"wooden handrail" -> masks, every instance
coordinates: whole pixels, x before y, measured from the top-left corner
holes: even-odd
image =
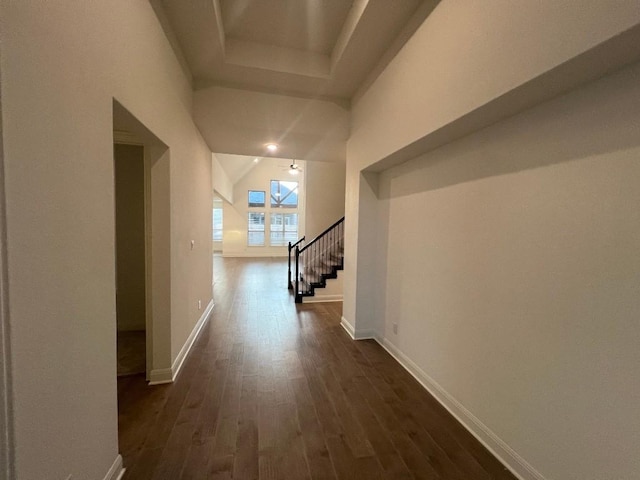
[[[305,240],[305,236],[303,236],[293,244],[292,245],[290,241],[289,244],[289,251],[293,250],[292,249],[303,241]]]

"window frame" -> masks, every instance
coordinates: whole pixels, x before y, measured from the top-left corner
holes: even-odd
[[[299,208],[299,192],[300,182],[296,181],[288,180],[280,180],[272,179],[270,182],[270,188],[269,190],[270,194],[269,199],[270,197],[270,208],[287,208],[295,209]],[[289,193],[283,197],[278,195],[281,193],[280,190],[281,185],[286,183],[295,184],[295,188],[289,190]],[[295,204],[288,204],[282,202],[287,199],[291,194],[295,194]],[[278,187],[274,197],[273,189],[274,183],[277,183]]]
[[[265,208],[266,206],[266,191],[264,190],[257,190],[249,189],[248,192],[247,202],[248,208]],[[258,203],[254,202],[254,203],[251,202],[251,198],[252,194],[262,194],[262,204]]]
[[[224,222],[224,216],[222,207],[213,207],[212,216],[212,241],[217,242],[223,242]],[[220,228],[216,228],[216,211],[220,211],[220,217],[219,222]],[[220,239],[216,238],[218,233]]]
[[[269,225],[269,245],[273,247],[278,247],[287,246],[289,241],[293,243],[298,240],[299,228],[299,212],[287,212],[277,211],[275,212],[270,212]],[[294,230],[287,230],[288,223],[285,219],[295,217],[295,237],[287,237],[287,233],[291,234]],[[274,233],[282,235],[282,243],[274,243],[273,238]],[[281,224],[273,224],[273,218],[281,217]],[[272,229],[274,225],[281,228],[276,230]]]
[[[247,211],[247,247],[266,247],[266,215],[264,211]],[[262,232],[262,244],[251,243],[252,233],[259,233]],[[262,220],[261,224],[262,228],[261,230],[256,228],[252,229],[252,226],[259,226],[261,223],[252,223],[251,218],[253,216],[261,216]]]

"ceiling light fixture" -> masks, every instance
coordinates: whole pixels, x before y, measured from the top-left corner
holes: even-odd
[[[269,143],[265,145],[265,146],[268,151],[272,153],[276,152],[278,149],[278,145],[274,143]]]
[[[295,159],[294,159],[292,164],[290,165],[289,174],[294,175],[298,175],[300,171],[301,171],[299,166],[296,163]]]

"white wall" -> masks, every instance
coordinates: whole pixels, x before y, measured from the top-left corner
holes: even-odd
[[[4,128],[8,239],[8,267],[16,449],[16,477],[22,479],[57,478],[102,479],[113,465],[117,454],[114,217],[112,107],[114,97],[170,148],[166,157],[170,176],[171,355],[174,360],[202,312],[197,309],[198,298],[206,305],[211,298],[211,154],[191,120],[191,89],[148,2],[109,1],[105,2],[34,2],[1,2],[3,124]]]
[[[304,234],[307,242],[312,240],[337,221],[344,216],[345,198],[345,170],[344,165],[340,164],[321,162],[306,162],[305,176],[306,180],[306,192],[305,227]],[[304,297],[302,302],[306,303],[341,300],[344,292],[344,284],[342,272],[340,271],[337,279],[328,279],[326,289],[316,289],[314,297]]]
[[[343,164],[320,162],[306,162],[305,176],[306,182],[306,192],[305,227],[304,234],[307,240],[311,240],[321,233],[327,228],[344,216],[345,194],[345,168]]]
[[[577,2],[558,2],[551,0],[517,3],[506,0],[483,2],[443,0],[439,4],[367,91],[353,103],[349,139],[347,145],[347,183],[345,239],[345,301],[343,309],[345,319],[357,329],[370,330],[376,322],[377,311],[361,299],[370,297],[380,286],[374,276],[358,274],[357,265],[370,265],[375,249],[365,242],[365,251],[358,250],[361,241],[368,242],[379,233],[375,201],[369,203],[366,192],[370,187],[362,182],[360,173],[364,168],[380,170],[453,140],[570,88],[639,57],[640,11],[636,0],[620,0],[613,9],[607,2],[588,0]]]
[[[278,157],[344,163],[345,159],[345,143],[349,133],[349,112],[346,106],[328,101],[272,94],[216,86],[196,91],[194,95],[194,118],[212,150],[218,152],[262,157],[270,155],[265,148],[265,143],[274,142],[281,144],[281,149],[277,152]]]
[[[223,251],[225,256],[287,256],[287,247],[247,247],[247,212],[250,210],[247,205],[247,190],[265,190],[268,204],[270,180],[274,179],[298,181],[300,185],[299,210],[299,238],[304,234],[307,240],[311,240],[339,219],[344,216],[345,176],[344,166],[338,163],[326,162],[297,161],[304,172],[300,175],[293,177],[287,171],[292,160],[264,158],[234,185],[233,193],[234,203],[224,202],[224,234]],[[265,210],[267,214],[266,221],[269,221],[268,215],[271,210],[268,205]],[[287,213],[294,212],[287,209],[272,210]],[[253,208],[252,211],[264,210]]]
[[[380,203],[388,207],[388,247],[386,251],[386,302],[383,331],[378,331],[392,349],[409,359],[426,381],[433,381],[535,469],[543,478],[569,480],[640,479],[640,462],[635,448],[640,442],[640,395],[638,342],[640,335],[640,161],[640,64],[382,173],[380,177]],[[398,323],[398,335],[393,335],[393,323]]]
[[[234,200],[233,204],[225,202],[223,213],[224,219],[223,256],[240,257],[288,256],[287,246],[269,246],[269,231],[270,213],[298,213],[299,235],[305,231],[305,174],[293,176],[288,173],[288,168],[292,160],[264,158],[258,163],[234,185],[233,196]],[[280,208],[270,208],[270,180],[298,181],[298,209]],[[265,212],[265,246],[256,246],[248,247],[247,242],[248,211]],[[265,208],[248,207],[248,190],[257,190],[265,192]],[[307,162],[299,161],[298,163],[304,170]]]
[[[618,0],[613,9],[611,3],[594,0],[559,2],[555,0],[541,0],[533,2],[513,2],[509,0],[478,2],[471,0],[445,0],[440,3],[374,83],[352,108],[351,131],[348,143],[349,161],[356,160],[361,167],[369,166],[494,100],[520,87],[627,30],[637,27],[640,22],[640,11],[637,0]],[[599,52],[601,57],[616,56],[609,52]],[[544,88],[553,91],[554,84],[545,84]],[[600,58],[593,58],[593,69]],[[554,78],[559,84],[564,79]]]
[[[212,155],[212,182],[214,191],[223,199],[229,203],[233,203],[233,184],[218,159],[214,152]]]
[[[538,109],[527,112],[527,120],[510,120],[470,138],[464,136],[628,63],[640,54],[637,40],[640,12],[636,1],[618,1],[615,8],[597,1],[516,3],[505,1],[482,3],[443,0],[371,87],[352,106],[351,133],[347,147],[345,278],[345,325],[359,337],[377,335],[425,382],[443,389],[435,392],[525,478],[637,478],[638,464],[629,446],[638,444],[638,408],[630,399],[639,394],[631,373],[638,370],[638,357],[631,349],[631,339],[639,336],[631,317],[638,315],[637,271],[638,217],[633,207],[638,199],[631,182],[637,183],[637,105],[629,99],[637,96],[637,73],[626,73],[626,79],[609,79],[576,100],[562,99],[540,115]],[[387,172],[386,168],[422,154],[426,155]],[[392,335],[393,318],[399,320],[399,335]],[[611,438],[611,448],[593,442]]]

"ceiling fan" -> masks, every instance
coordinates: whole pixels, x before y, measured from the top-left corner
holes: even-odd
[[[303,171],[303,169],[297,164],[295,158],[292,163],[289,165],[288,170],[289,174],[294,175],[298,175],[299,173]]]

